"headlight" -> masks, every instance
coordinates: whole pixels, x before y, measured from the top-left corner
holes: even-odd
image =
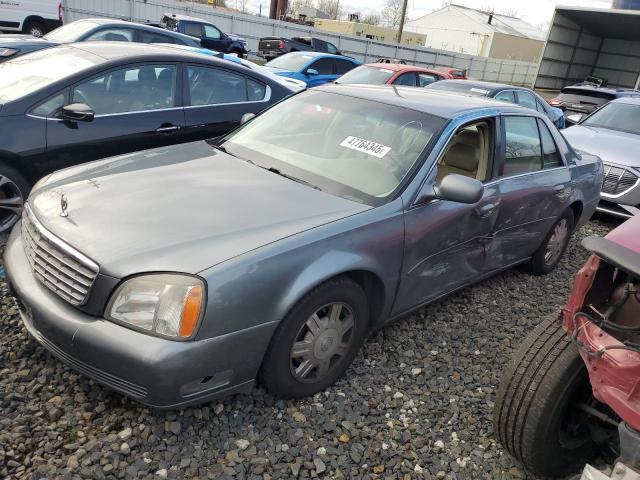
[[[166,336],[185,339],[190,337],[194,334],[204,307],[204,284],[200,279],[191,276],[178,274],[150,274],[133,278],[123,283],[112,297],[107,310],[107,317],[113,320],[131,325],[138,328]]]
[[[18,52],[18,50],[17,49],[7,48],[0,48],[0,57],[4,58],[12,56]]]

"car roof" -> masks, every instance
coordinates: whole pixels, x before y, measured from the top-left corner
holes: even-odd
[[[181,20],[192,21],[202,23],[213,24],[210,21],[195,17],[186,15],[179,14],[165,13],[163,16],[174,18],[180,21]]]
[[[393,63],[369,63],[364,66],[376,68],[391,70],[395,72],[409,72],[413,71],[417,72],[434,73],[442,74],[443,72],[432,70],[422,67],[410,65]]]
[[[134,22],[118,19],[94,18],[82,18],[71,23],[82,22],[90,22],[102,26],[107,25],[126,26],[143,30],[158,32],[159,31],[170,36],[183,37],[187,37],[192,39],[196,39],[194,37],[170,30],[154,25]]]
[[[134,63],[137,61],[148,61],[150,57],[154,57],[161,61],[203,61],[220,62],[220,65],[229,65],[235,63],[213,56],[205,55],[194,50],[156,44],[149,44],[129,42],[116,42],[100,41],[98,42],[82,42],[65,45],[57,48],[73,48],[90,53],[102,58],[107,62],[116,62],[122,59],[126,59]],[[162,59],[162,57],[172,57]]]
[[[313,89],[355,97],[419,111],[449,119],[453,118],[464,112],[474,111],[484,109],[497,109],[503,112],[523,112],[530,113],[535,111],[518,105],[507,103],[484,97],[475,97],[443,92],[421,88],[389,85],[367,85],[327,84]]]
[[[442,81],[437,83],[446,84],[459,84],[468,86],[471,88],[479,88],[491,91],[507,89],[528,90],[526,87],[520,87],[507,84],[497,83],[482,81],[469,80],[453,79],[442,80]]]
[[[619,88],[599,87],[595,85],[587,85],[577,84],[575,85],[566,86],[561,89],[561,93],[566,90],[564,89],[579,90],[586,92],[602,92],[614,95],[619,96],[626,94],[640,94],[640,91],[629,88]]]
[[[316,58],[321,57],[336,58],[347,59],[356,63],[360,63],[359,61],[351,57],[340,55],[331,54],[323,52],[307,51],[298,51],[294,52],[290,52],[285,55],[292,56],[299,56],[303,55],[310,56]]]

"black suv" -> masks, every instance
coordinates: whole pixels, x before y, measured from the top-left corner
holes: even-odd
[[[245,56],[248,52],[247,47],[246,40],[240,37],[223,33],[223,32],[210,22],[200,19],[192,17],[172,14],[164,14],[159,26],[168,30],[185,34],[200,39],[202,47],[212,50],[224,53],[236,54],[241,57]]]

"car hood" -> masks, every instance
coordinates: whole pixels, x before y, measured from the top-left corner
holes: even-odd
[[[246,43],[246,39],[242,37],[235,35],[231,34],[227,34],[229,38],[233,40],[234,41],[243,42],[241,43]]]
[[[623,132],[597,127],[586,127],[581,125],[577,125],[563,130],[563,134],[570,144],[575,148],[599,156],[605,163],[609,162],[634,167],[640,167],[640,158],[637,154],[640,144],[640,135]]]
[[[145,151],[82,165],[54,173],[36,188],[28,202],[39,221],[51,232],[99,264],[101,273],[120,278],[137,273],[152,271],[170,271],[194,273],[275,241],[366,210],[371,207],[325,193],[283,177],[214,149],[203,141]],[[60,215],[65,201],[67,217]]]

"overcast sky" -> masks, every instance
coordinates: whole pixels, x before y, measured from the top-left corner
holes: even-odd
[[[518,13],[520,18],[536,26],[550,21],[554,10],[555,5],[576,6],[602,8],[608,8],[611,4],[611,0],[454,0],[454,3],[478,9],[483,9],[490,6],[494,7],[496,12],[515,9]],[[369,13],[379,13],[386,4],[386,0],[340,0],[348,13],[358,12],[362,15]],[[442,6],[442,0],[408,0],[409,18],[414,19]],[[250,0],[252,11],[257,11],[261,3],[263,14],[268,14],[269,0]],[[233,0],[228,0],[229,6],[233,6]]]

